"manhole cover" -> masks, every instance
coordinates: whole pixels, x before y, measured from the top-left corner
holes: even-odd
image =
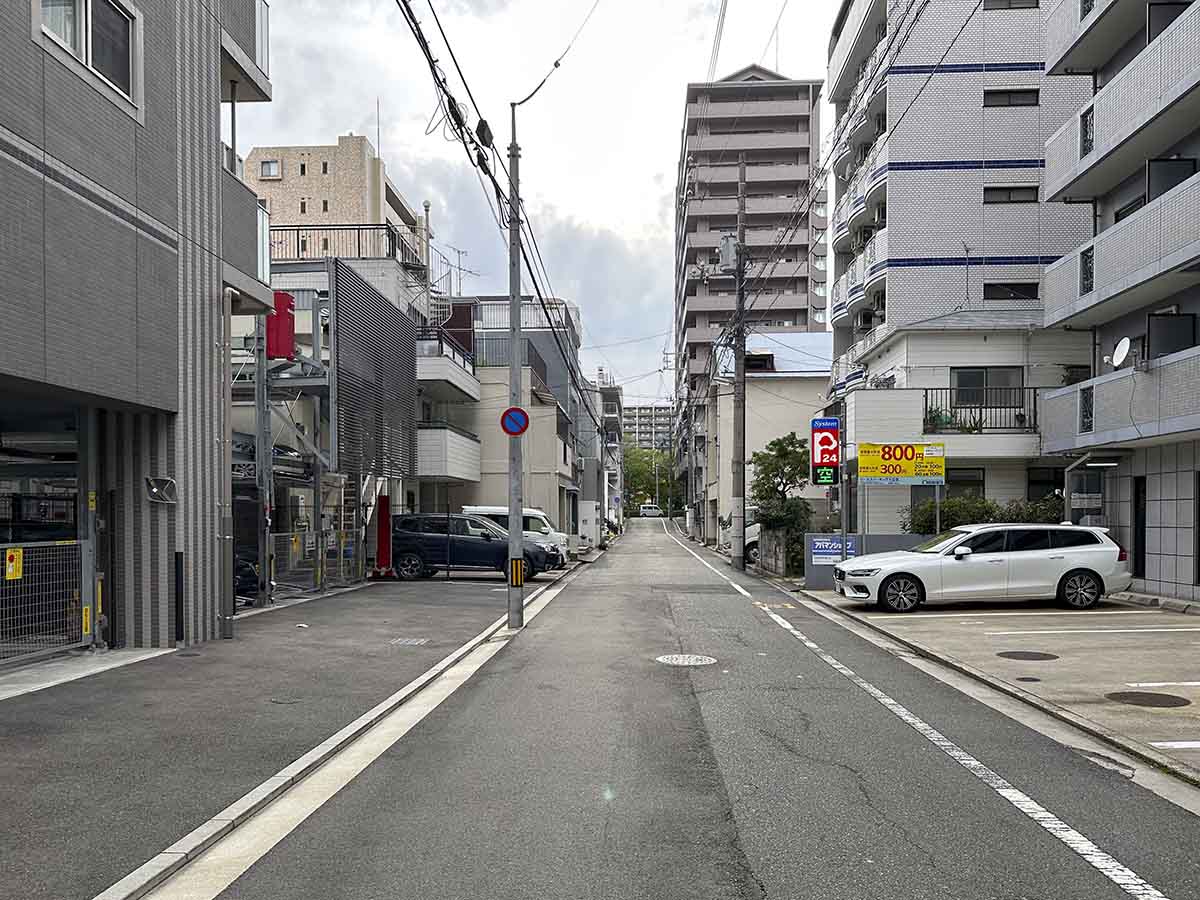
[[[1022,676],[1015,679],[1020,682],[1033,683],[1041,682],[1040,678],[1029,676]]]
[[[1162,708],[1176,708],[1190,705],[1191,701],[1184,697],[1167,693],[1136,691],[1123,691],[1110,693],[1105,695],[1107,699],[1126,704],[1145,707]]]
[[[997,656],[1008,659],[1032,661],[1046,661],[1059,659],[1058,655],[1037,651],[1006,651],[997,653]]]
[[[670,666],[702,666],[711,665],[716,663],[716,659],[708,656],[693,654],[671,654],[657,657],[656,661]]]

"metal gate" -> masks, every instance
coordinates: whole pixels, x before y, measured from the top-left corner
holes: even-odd
[[[83,576],[84,561],[90,559],[86,542],[63,541],[19,544],[0,544],[5,569],[0,585],[0,664],[18,660],[22,661],[92,643],[95,624],[90,600]]]

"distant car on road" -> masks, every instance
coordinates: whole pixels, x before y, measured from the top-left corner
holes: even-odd
[[[462,515],[426,514],[410,514],[394,516],[392,534],[393,566],[400,579],[411,580],[434,575],[442,568],[506,571],[508,556],[508,533],[487,518]],[[556,547],[548,542],[536,543],[526,540],[524,546],[527,577],[532,578],[549,568],[556,557]]]
[[[648,503],[644,504],[641,504],[639,512],[641,517],[662,517],[663,513],[660,507],[657,504]]]
[[[892,612],[908,613],[927,601],[1022,599],[1055,599],[1072,609],[1091,609],[1105,594],[1127,590],[1132,580],[1126,551],[1109,537],[1105,528],[1068,525],[988,524],[963,526],[947,531],[909,550],[866,555],[845,560],[835,568],[835,590],[847,598],[872,602]]]

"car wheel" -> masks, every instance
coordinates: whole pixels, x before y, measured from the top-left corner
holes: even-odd
[[[880,606],[892,612],[899,613],[905,613],[913,611],[923,602],[924,596],[923,585],[914,577],[909,575],[901,574],[889,577],[880,585],[878,601]]]
[[[395,568],[398,576],[401,580],[410,581],[416,580],[424,575],[425,565],[418,555],[410,552],[401,554],[396,562]]]
[[[1072,609],[1084,610],[1094,607],[1099,601],[1103,592],[1102,582],[1098,576],[1091,572],[1083,570],[1069,572],[1060,583],[1058,593],[1058,600]]]
[[[527,581],[537,577],[540,571],[531,558],[527,557],[525,559],[525,574]]]
[[[745,548],[745,557],[748,562],[757,566],[759,562],[759,548],[757,543],[752,543]]]

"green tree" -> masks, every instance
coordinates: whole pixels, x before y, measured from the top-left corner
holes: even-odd
[[[1052,524],[1062,521],[1064,510],[1062,498],[1053,494],[1036,501],[1016,500],[1003,504],[978,496],[964,496],[945,499],[941,505],[941,529],[946,530],[962,525],[992,523],[1019,523]],[[906,532],[916,534],[934,534],[937,528],[937,512],[934,500],[929,500],[901,510],[901,528]]]
[[[632,445],[626,445],[624,452],[624,507],[627,516],[636,515],[641,504],[655,501],[656,489],[655,462],[658,466],[657,475],[658,500],[666,513],[669,499],[677,512],[681,507],[681,482],[672,480],[674,476],[674,466],[669,452],[645,449]]]
[[[755,452],[750,460],[754,473],[750,494],[751,500],[758,508],[757,517],[763,528],[785,531],[790,571],[799,573],[804,571],[804,535],[811,523],[812,511],[807,501],[794,495],[808,485],[810,470],[810,455],[806,440],[792,432],[770,441],[764,450]]]

